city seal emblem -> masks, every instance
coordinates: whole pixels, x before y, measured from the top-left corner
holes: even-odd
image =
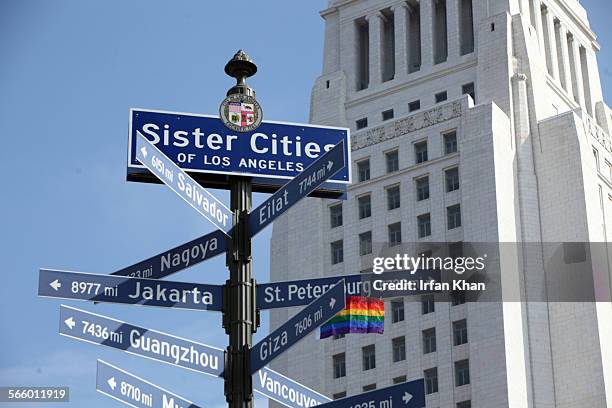
[[[240,94],[231,94],[224,99],[220,106],[220,117],[225,126],[234,131],[239,132],[247,132],[256,129],[261,123],[263,116],[261,107],[254,97],[250,95]]]

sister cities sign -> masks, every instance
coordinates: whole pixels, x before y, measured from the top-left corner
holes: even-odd
[[[259,192],[272,192],[300,173],[321,156],[343,140],[345,146],[350,146],[349,130],[345,128],[278,122],[265,121],[254,131],[238,133],[227,128],[218,117],[212,116],[150,110],[132,109],[130,115],[127,179],[132,181],[159,182],[138,160],[136,145],[139,133],[199,183],[207,187],[228,188],[228,175],[253,177],[253,190]],[[312,194],[314,196],[337,197],[344,192],[346,185],[352,181],[348,165]],[[350,148],[344,150],[344,163],[350,163]]]

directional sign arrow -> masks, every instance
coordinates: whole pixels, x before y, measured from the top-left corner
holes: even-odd
[[[345,149],[344,140],[340,142],[314,162],[293,179],[279,189],[262,204],[249,214],[249,232],[251,236],[255,235],[268,225],[276,218],[285,212],[292,206],[315,190],[328,179],[345,167]]]
[[[137,158],[148,170],[154,174],[164,183],[218,228],[226,233],[232,229],[233,212],[207,190],[201,186],[149,141],[146,138],[142,133],[137,132],[137,139],[136,143],[137,149]]]
[[[64,322],[69,328],[71,330],[73,329],[76,323],[75,322],[73,318],[74,317],[67,318],[69,319],[64,320]]]
[[[252,348],[250,360],[251,364],[251,373],[255,372],[267,364],[318,327],[333,317],[345,307],[345,293],[344,280],[341,280],[324,294],[290,319],[284,324],[263,339]]]
[[[112,275],[125,276],[141,278],[160,279],[202,262],[225,252],[227,248],[227,235],[219,229],[214,232],[204,235],[186,243],[165,251],[159,254],[122,269],[112,273]]]
[[[222,287],[218,285],[213,285],[179,282],[134,278],[119,276],[62,271],[41,269],[39,275],[39,296],[101,302],[130,304],[199,310],[207,310],[220,311],[222,307]],[[50,289],[51,285],[47,282],[58,282],[58,289]]]
[[[321,408],[343,408],[358,407],[381,408],[421,408],[425,406],[424,379],[420,379],[399,384],[384,388],[337,400],[320,405]]]
[[[178,395],[164,389],[130,373],[101,360],[97,360],[96,390],[105,395],[132,407],[141,408],[199,408],[198,406]]]
[[[257,288],[257,306],[260,310],[307,305],[320,296],[340,279],[345,279],[347,296],[367,296],[384,298],[432,293],[432,290],[422,290],[418,289],[397,291],[385,290],[376,290],[381,282],[403,280],[415,282],[423,280],[427,281],[434,280],[440,282],[440,272],[435,270],[419,270],[417,271],[396,271],[379,274],[358,274],[289,281],[266,283],[258,283]]]
[[[61,289],[61,283],[57,279],[50,283],[50,285],[56,292],[60,287]]]
[[[109,386],[110,386],[112,390],[114,390],[117,384],[116,385],[116,381],[114,377],[111,377],[107,382]]]
[[[224,365],[224,351],[220,349],[154,330],[137,326],[122,321],[63,305],[60,308],[60,321],[71,319],[77,322],[76,330],[66,329],[64,325],[60,325],[60,335],[95,344],[102,345],[113,348],[132,354],[217,377],[223,375]]]

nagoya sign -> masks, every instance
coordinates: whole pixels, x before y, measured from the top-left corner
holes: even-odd
[[[345,168],[345,146],[343,140],[323,155],[297,176],[278,190],[262,204],[249,214],[249,232],[252,237],[259,232],[301,199],[307,196],[326,180]]]
[[[253,176],[253,191],[272,192],[289,180],[296,176],[323,154],[341,141],[346,145],[344,161],[350,164],[350,138],[348,129],[313,125],[263,121],[257,129],[239,134],[227,128],[218,117],[173,112],[132,109],[130,113],[129,147],[128,152],[128,179],[136,181],[151,181],[151,176],[138,161],[136,143],[138,134],[142,134],[164,154],[204,185],[214,187],[228,188],[227,175]],[[322,195],[337,196],[350,181],[350,172],[346,167],[317,190]]]
[[[252,373],[262,368],[272,360],[287,350],[301,339],[341,311],[345,306],[345,293],[344,280],[341,280],[334,286],[317,299],[270,334],[263,339],[252,348],[250,360],[251,364],[250,369]]]
[[[39,296],[100,302],[132,304],[186,309],[222,311],[222,286],[214,285],[190,283],[134,278],[119,276],[60,271],[41,269],[39,275]]]
[[[221,230],[216,230],[211,233],[207,234],[181,245],[122,269],[112,273],[112,275],[125,276],[140,278],[161,279],[165,277],[211,258],[225,252],[227,248],[227,236]]]
[[[96,390],[101,393],[132,407],[143,408],[198,408],[200,407],[187,400],[158,386],[151,383],[101,360],[97,360]]]

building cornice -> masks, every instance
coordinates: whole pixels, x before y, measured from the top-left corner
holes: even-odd
[[[350,100],[345,103],[345,108],[350,108],[358,105],[364,103],[399,92],[407,88],[411,87],[430,81],[473,67],[477,65],[477,57],[464,62],[427,74],[418,77],[411,80],[394,85],[387,88],[374,91],[372,91],[361,97],[355,98]]]

